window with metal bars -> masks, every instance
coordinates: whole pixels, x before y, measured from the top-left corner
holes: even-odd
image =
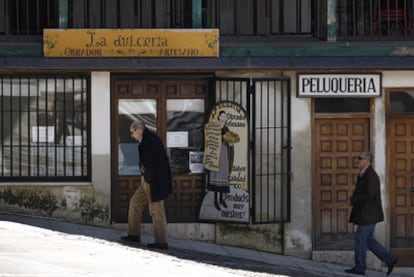
[[[44,28],[58,28],[59,21],[58,1],[54,0],[0,0],[0,34],[11,35],[41,35]]]
[[[353,0],[338,1],[337,6],[338,30],[338,35],[339,39],[360,38],[368,39],[374,37],[378,39],[383,38],[396,38],[400,39],[404,38],[411,39],[414,33],[413,29],[414,17],[414,5],[412,0],[363,0],[359,1]]]
[[[88,181],[90,177],[90,159],[89,80],[89,76],[38,76],[0,75],[0,181]]]
[[[312,26],[312,0],[254,0],[242,1],[230,0],[226,1],[210,0],[203,0],[195,6],[192,0],[67,0],[60,1],[56,0],[0,0],[0,34],[13,35],[41,35],[44,28],[59,28],[61,24],[71,28],[193,28],[194,14],[198,12],[202,13],[203,27],[212,28],[220,28],[220,33],[226,36],[247,36],[296,35],[310,34]]]
[[[204,0],[203,3],[205,10],[203,18],[205,27],[214,27],[220,29],[220,34],[226,36],[261,36],[284,35],[309,35],[312,31],[312,23],[313,19],[312,8],[313,2],[318,2],[320,1],[302,0],[249,0],[245,1],[231,0],[226,1],[214,0]]]
[[[217,0],[204,0],[200,2],[189,0],[93,0],[0,0],[0,39],[8,39],[10,35],[14,39],[22,37],[26,40],[30,36],[37,40],[45,28],[149,28],[198,28],[199,18],[203,28],[220,28],[220,34],[224,40],[266,39],[283,36],[309,38],[309,35],[326,40],[327,32],[328,0],[248,0],[244,1],[232,0],[221,1]],[[336,2],[336,27],[338,40],[363,40],[375,38],[379,40],[400,39],[411,39],[414,34],[414,5],[412,0],[344,0]]]
[[[192,28],[192,0],[98,0],[94,1],[84,0],[67,0],[68,6],[68,27],[71,28],[160,28]]]

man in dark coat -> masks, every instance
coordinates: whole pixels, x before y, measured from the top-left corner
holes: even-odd
[[[128,235],[120,238],[125,241],[140,242],[140,232],[142,213],[145,205],[148,203],[150,212],[154,226],[154,234],[155,242],[147,245],[149,248],[168,249],[167,236],[167,224],[164,206],[164,201],[172,191],[172,184],[171,171],[167,154],[164,146],[157,134],[148,129],[142,121],[134,121],[130,126],[131,137],[138,141],[139,145],[138,147],[141,173],[142,173],[141,184],[136,191],[130,200],[128,216]]]
[[[381,199],[380,185],[380,181],[378,176],[371,164],[374,156],[369,152],[362,152],[358,158],[358,166],[360,170],[360,174],[357,178],[355,189],[350,199],[352,207],[350,218],[350,222],[356,224],[357,228],[354,239],[355,266],[345,272],[360,275],[365,275],[366,265],[366,253],[368,249],[376,255],[379,259],[387,264],[388,268],[387,276],[391,273],[394,267],[397,262],[397,258],[392,254],[383,246],[373,238],[374,231],[376,223],[384,221],[384,217]]]

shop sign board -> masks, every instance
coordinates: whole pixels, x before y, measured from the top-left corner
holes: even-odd
[[[298,97],[381,97],[381,73],[373,73],[371,74],[298,74],[297,89],[298,93],[297,94]]]
[[[51,57],[78,58],[105,57],[218,57],[219,53],[219,33],[218,29],[45,29],[43,37],[44,41],[44,57]]]
[[[246,111],[237,103],[229,101],[223,101],[215,105],[210,112],[209,120],[205,125],[204,129],[205,143],[203,159],[203,164],[208,177],[207,180],[207,190],[200,209],[199,218],[202,220],[248,223],[250,216],[250,196],[248,186],[249,165],[248,148],[249,143],[248,118]]]

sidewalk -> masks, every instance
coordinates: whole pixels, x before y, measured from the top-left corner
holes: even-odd
[[[356,276],[343,273],[347,266],[345,266],[319,262],[293,257],[274,254],[241,248],[221,245],[212,243],[181,239],[169,238],[169,243],[170,249],[167,253],[189,260],[195,260],[220,265],[220,262],[227,262],[226,266],[233,265],[237,268],[237,263],[242,263],[247,268],[251,267],[251,270],[267,268],[277,268],[284,274],[288,274],[292,271],[292,275],[281,275],[284,276],[303,276],[298,273],[303,272],[305,276]],[[112,242],[119,242],[120,236],[125,235],[125,231],[112,228],[103,228],[51,219],[4,214],[0,213],[0,224],[3,222],[14,222],[72,235],[80,235]],[[398,268],[397,266],[391,276],[399,277],[408,276],[414,276],[414,272],[405,268]],[[366,276],[374,277],[387,276],[384,272],[368,270]],[[142,235],[143,246],[148,242],[152,241],[152,235],[146,234]],[[24,241],[15,241],[16,247],[26,242]],[[277,272],[268,269],[268,273]],[[215,261],[211,261],[212,257],[214,257]],[[1,252],[1,241],[0,243],[0,254]]]

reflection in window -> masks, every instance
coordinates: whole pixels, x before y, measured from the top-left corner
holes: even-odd
[[[203,99],[167,99],[167,149],[170,159],[171,170],[175,173],[186,173],[190,172],[189,158],[190,152],[194,158],[194,156],[200,156],[203,146],[203,129],[205,117],[205,104]]]
[[[156,120],[157,116],[156,109],[156,100],[152,99],[120,99],[118,103],[118,123],[119,145],[118,172],[119,175],[140,175],[138,146],[137,142],[131,137],[129,127],[132,122],[136,120],[141,120],[146,124],[147,128],[156,132]]]
[[[86,77],[14,77],[0,76],[0,123],[1,127],[0,138],[1,149],[0,154],[0,176],[5,180],[17,179],[23,181],[27,179],[34,180],[89,180],[89,167],[88,160],[89,152],[88,111],[89,103]]]
[[[404,92],[400,91],[402,92],[391,92],[390,95],[390,112],[393,113],[410,113],[414,112],[414,92]]]

